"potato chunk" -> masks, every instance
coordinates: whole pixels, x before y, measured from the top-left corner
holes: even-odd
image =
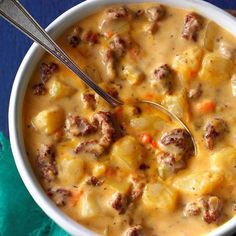
[[[141,148],[138,142],[134,137],[130,136],[126,136],[116,142],[113,146],[111,154],[111,160],[114,165],[118,166],[121,170],[130,171],[134,170],[137,168],[141,158]]]
[[[225,41],[221,41],[220,45],[219,46],[219,53],[224,57],[228,59],[235,59],[236,55],[236,52],[235,45],[231,45],[231,44]]]
[[[107,180],[106,181],[107,185],[109,186],[116,191],[121,192],[119,193],[124,193],[124,194],[128,192],[131,186],[131,183],[126,181],[118,181],[113,179],[109,179]]]
[[[200,73],[200,78],[205,81],[212,85],[216,85],[222,82],[226,81],[230,79],[233,67],[233,62],[230,60],[216,53],[209,53],[204,57],[202,65],[202,69]]]
[[[174,179],[173,186],[181,192],[185,193],[186,194],[200,195],[211,194],[214,190],[215,189],[221,185],[223,181],[223,177],[220,173],[207,171],[199,172],[191,174],[185,175],[187,174],[181,175],[179,176]]]
[[[146,206],[152,208],[157,208],[162,211],[165,212],[170,212],[174,210],[176,206],[177,202],[177,196],[178,198],[177,192],[173,189],[172,188],[160,183],[155,183],[151,184],[148,184],[145,186],[142,198],[143,201]]]
[[[226,180],[230,182],[236,179],[236,149],[231,147],[227,147],[229,148],[225,148],[214,153],[211,157],[210,161],[211,165],[211,169],[214,171],[219,171],[219,172],[224,174]]]
[[[140,83],[144,78],[144,74],[138,67],[128,64],[124,66],[124,68],[123,72],[124,76],[131,85],[135,85]]]
[[[96,164],[97,165],[93,168],[92,172],[93,174],[94,175],[92,176],[99,177],[105,174],[106,170],[106,165],[102,164]]]
[[[50,80],[48,84],[49,88],[49,94],[52,99],[60,99],[58,98],[68,97],[74,94],[76,90],[70,86],[61,82],[56,80],[52,80],[51,82]]]
[[[173,68],[177,70],[180,76],[180,77],[183,81],[187,81],[195,77],[200,69],[203,55],[203,50],[200,48],[193,48],[191,49],[186,51],[182,54],[181,55],[177,55],[174,60]]]
[[[218,37],[219,33],[219,29],[218,25],[214,22],[211,21],[207,24],[205,33],[203,41],[204,47],[204,48],[209,51],[213,51],[215,47],[216,38]]]
[[[63,126],[65,120],[65,116],[64,111],[63,109],[57,106],[44,110],[37,114],[37,116],[33,118],[32,123],[35,129],[47,135],[48,135],[52,134]]]
[[[66,158],[59,158],[58,162],[57,160],[58,172],[58,177],[63,184],[70,185],[74,185],[78,183],[80,179],[84,176],[84,161],[81,159],[77,157],[68,157]]]
[[[102,79],[98,70],[93,64],[89,65],[86,65],[83,67],[82,68],[85,73],[96,83],[98,83],[102,82]]]
[[[234,74],[231,78],[231,88],[233,97],[236,97],[236,74]]]
[[[58,178],[61,182],[62,184],[69,185],[76,185],[84,176],[84,160],[76,156],[73,150],[77,144],[77,143],[76,139],[72,140],[64,142],[59,143],[56,147],[56,154],[57,158],[56,159],[56,163],[58,171]]]
[[[91,192],[85,192],[85,193],[82,197],[80,204],[81,208],[81,217],[86,219],[88,218],[97,217],[101,211],[100,207],[99,206],[96,198],[95,193]]]
[[[174,113],[177,117],[181,118],[185,118],[185,117],[188,113],[188,105],[186,96],[187,95],[183,92],[178,95],[174,96],[165,96],[164,100],[162,101],[162,105],[164,105],[170,112]]]
[[[122,6],[118,7],[112,7],[105,11],[103,15],[100,18],[99,29],[101,33],[107,35],[107,33],[111,32],[115,33],[124,34],[128,33],[130,29],[130,24],[129,19],[133,18],[132,17],[131,12],[126,7]]]
[[[154,116],[146,116],[134,118],[130,120],[130,126],[135,129],[139,131],[144,131],[149,129],[156,130],[161,130],[166,124],[167,126],[167,122],[171,122],[169,120],[163,119],[157,115],[152,115]]]

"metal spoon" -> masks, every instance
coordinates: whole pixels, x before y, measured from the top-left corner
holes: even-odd
[[[0,15],[25,34],[40,45],[53,56],[55,57],[78,76],[85,83],[110,104],[115,107],[123,104],[123,102],[116,99],[110,95],[102,89],[87,75],[76,65],[73,61],[54,41],[46,32],[17,0],[0,0]],[[197,146],[194,138],[192,134],[186,125],[175,115],[167,110],[166,108],[159,104],[153,102],[147,101],[141,101],[151,105],[164,112],[168,115],[173,119],[177,120],[181,125],[190,135],[192,139],[194,146],[196,156],[197,150]]]

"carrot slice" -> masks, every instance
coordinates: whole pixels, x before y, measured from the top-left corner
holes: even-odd
[[[209,113],[214,112],[216,107],[216,103],[215,102],[210,100],[205,100],[207,101],[204,101],[200,103],[198,103],[196,107],[198,112],[202,113],[200,114],[205,114]]]
[[[104,33],[105,37],[110,38],[115,34],[111,31],[106,32]]]
[[[157,147],[158,149],[158,145],[156,141],[152,140],[151,143],[152,148],[156,149]]]
[[[123,111],[124,111],[122,107],[118,107],[115,111],[115,115],[118,120],[121,120],[123,115]]]
[[[113,177],[117,175],[117,171],[113,168],[107,168],[105,174],[105,176],[109,177]]]
[[[150,144],[152,142],[152,138],[150,134],[146,133],[142,135],[141,136],[141,142],[144,144]]]
[[[199,71],[191,71],[190,74],[190,78],[195,78],[197,76],[198,72]]]
[[[150,100],[154,100],[155,96],[153,93],[149,93],[145,95],[144,99]]]

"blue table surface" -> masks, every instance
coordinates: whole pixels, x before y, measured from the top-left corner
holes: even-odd
[[[14,79],[15,75],[20,64],[24,56],[32,43],[31,41],[2,19],[0,19],[0,82],[0,130],[8,137],[8,106],[11,89]],[[44,28],[58,16],[65,11],[73,6],[83,1],[79,0],[25,0],[21,0],[21,2]],[[222,8],[227,9],[236,9],[236,0],[210,0],[208,1]]]

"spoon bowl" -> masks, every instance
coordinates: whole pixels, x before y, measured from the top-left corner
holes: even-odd
[[[166,108],[160,104],[158,103],[146,100],[144,100],[140,102],[143,103],[148,104],[154,107],[160,111],[164,113],[170,117],[170,118],[174,120],[183,128],[188,132],[191,137],[192,142],[193,144],[194,150],[194,154],[196,157],[197,153],[197,145],[193,135],[192,136],[192,132],[190,130],[180,118],[173,113],[171,112]]]

